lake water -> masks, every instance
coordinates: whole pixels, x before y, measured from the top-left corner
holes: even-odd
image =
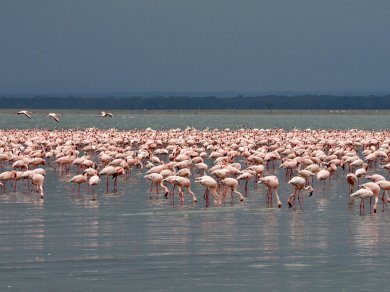
[[[390,217],[388,208],[383,212],[359,214],[358,201],[352,209],[348,203],[348,189],[343,171],[325,189],[316,181],[313,197],[305,198],[304,209],[287,209],[286,200],[292,189],[285,181],[283,172],[278,169],[274,172],[282,182],[279,191],[283,205],[281,209],[267,207],[265,200],[266,189],[260,185],[255,189],[251,184],[245,203],[229,200],[219,207],[214,206],[206,207],[200,185],[193,183],[193,190],[200,200],[194,205],[187,196],[183,206],[160,197],[149,198],[149,184],[143,179],[144,171],[138,170],[126,181],[119,179],[119,192],[105,194],[103,182],[97,190],[98,199],[94,202],[84,185],[80,195],[72,194],[72,187],[67,181],[70,177],[62,177],[49,165],[45,182],[45,201],[41,204],[35,194],[29,196],[23,184],[18,185],[18,193],[9,192],[0,195],[0,291],[128,291],[287,291],[314,291],[383,291],[387,289],[390,273]],[[56,124],[41,113],[35,113],[32,120],[3,111],[0,116],[0,128],[85,128],[89,127],[129,129],[150,127],[154,129],[183,128],[187,126],[198,128],[236,129],[242,126],[261,128],[355,128],[380,129],[389,127],[390,119],[387,113],[315,113],[213,112],[185,112],[121,113],[111,119],[100,119],[95,112],[65,112],[61,122]],[[381,169],[375,172],[385,174]]]

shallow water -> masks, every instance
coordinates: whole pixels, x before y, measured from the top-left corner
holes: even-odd
[[[276,173],[282,183],[279,192],[283,205],[281,209],[266,207],[264,187],[250,185],[246,203],[239,203],[237,197],[232,204],[229,198],[221,207],[206,206],[202,196],[203,188],[193,183],[193,189],[200,202],[193,204],[188,195],[184,205],[156,196],[149,198],[149,185],[143,180],[143,171],[137,170],[127,181],[119,180],[119,192],[105,194],[103,181],[97,190],[98,199],[94,202],[84,185],[80,195],[72,194],[72,187],[67,181],[70,177],[62,177],[50,166],[46,166],[45,201],[41,203],[35,194],[28,195],[24,184],[18,184],[18,193],[9,192],[0,195],[0,291],[106,291],[111,288],[117,291],[200,291],[247,291],[260,290],[279,291],[304,289],[326,291],[332,290],[355,291],[387,290],[390,261],[389,209],[371,215],[368,210],[360,216],[358,202],[351,208],[348,203],[348,190],[343,172],[325,187],[316,181],[313,197],[305,198],[303,208],[287,209],[286,200],[292,190],[285,180],[282,172],[269,170],[266,174]],[[388,127],[389,115],[336,115],[325,115],[277,114],[273,115],[208,113],[203,114],[163,113],[146,114],[128,113],[109,119],[98,119],[94,113],[83,114],[74,112],[65,114],[58,125],[45,117],[36,115],[32,120],[6,113],[1,113],[0,128],[55,127],[93,127],[126,129],[151,127],[158,129],[192,126],[199,128],[237,128],[242,125],[260,128],[369,128],[376,129]]]
[[[60,129],[96,127],[102,129],[116,128],[120,130],[152,128],[158,130],[165,130],[175,128],[193,127],[200,130],[207,128],[214,129],[237,129],[242,127],[261,128],[282,128],[288,130],[295,128],[302,129],[347,129],[351,128],[380,130],[389,128],[390,122],[390,111],[317,111],[313,110],[293,111],[201,111],[133,111],[113,112],[117,115],[112,118],[101,118],[98,111],[55,111],[62,114],[60,123],[55,122],[47,116],[48,111],[40,110],[34,113],[31,120],[23,116],[16,115],[13,110],[0,110],[0,129],[13,128],[19,129],[32,128],[56,128]]]

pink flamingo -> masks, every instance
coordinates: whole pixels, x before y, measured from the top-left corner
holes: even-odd
[[[24,110],[17,112],[18,115],[23,115],[30,119],[31,119],[33,112]]]
[[[156,190],[157,195],[158,193],[158,186],[160,186],[164,189],[165,193],[165,197],[167,198],[169,191],[167,187],[163,184],[163,179],[164,179],[163,175],[162,175],[158,173],[153,173],[146,175],[143,177],[151,181],[150,190],[150,195],[152,192],[153,184],[155,184]]]
[[[230,188],[231,192],[231,196],[233,200],[233,193],[235,193],[239,195],[240,196],[240,200],[241,202],[244,201],[244,198],[242,194],[238,191],[237,190],[238,184],[238,180],[234,178],[226,178],[222,180],[221,183],[227,187]]]
[[[78,184],[78,193],[80,193],[80,186],[82,183],[86,183],[88,180],[87,174],[85,171],[83,174],[77,175],[71,178],[69,182],[76,184]],[[73,193],[74,191],[74,186],[73,184],[72,191]]]
[[[275,176],[266,176],[264,177],[259,179],[258,183],[260,183],[264,184],[267,188],[268,189],[267,194],[267,202],[269,206],[272,204],[272,191],[274,191],[277,201],[278,208],[281,208],[282,205],[278,195],[277,190],[279,186],[279,182],[277,177]]]
[[[195,195],[192,191],[190,187],[191,183],[189,179],[185,177],[183,177],[175,176],[172,181],[173,184],[178,187],[180,199],[181,203],[184,203],[184,193],[182,189],[184,188],[186,189],[188,193],[192,195],[192,199],[194,203],[197,202],[197,199]]]
[[[294,186],[294,193],[289,196],[287,201],[288,203],[289,208],[295,205],[295,200],[298,196],[298,200],[301,207],[302,207],[303,201],[303,197],[300,196],[301,191],[304,190],[309,192],[309,197],[312,196],[313,190],[314,189],[310,186],[306,186],[306,179],[300,176],[294,176],[288,183]],[[292,204],[291,202],[292,199]]]
[[[324,190],[325,188],[325,183],[326,179],[329,179],[331,174],[327,169],[321,169],[317,174],[317,179],[321,181],[321,179],[324,183]]]
[[[245,180],[245,189],[244,187],[246,194],[248,189],[248,184],[249,180],[255,177],[256,176],[256,172],[253,170],[245,170],[236,178],[239,180]],[[256,179],[255,182],[256,184]]]
[[[93,199],[91,200],[96,200],[95,191],[95,186],[99,184],[101,180],[100,179],[99,175],[97,174],[95,174],[91,176],[88,182],[88,184],[92,187],[93,195]]]
[[[387,207],[387,204],[390,200],[388,197],[388,192],[390,189],[390,181],[385,180],[381,180],[381,181],[376,182],[383,191],[382,197],[381,198],[383,205],[382,211],[384,211],[384,206],[386,205]]]
[[[3,187],[5,193],[6,190],[6,181],[11,180],[15,180],[15,179],[17,175],[16,171],[12,170],[13,171],[7,171],[0,173],[0,179],[3,183]],[[14,183],[14,185],[14,190],[16,187]]]
[[[59,119],[60,115],[56,113],[49,113],[47,116],[52,118],[54,121],[59,122],[60,120]]]
[[[123,175],[125,172],[123,168],[118,166],[118,167],[111,166],[107,166],[100,171],[99,175],[106,175],[106,191],[108,194],[109,180],[109,176],[112,176],[114,179],[114,192],[117,191],[117,178],[119,175]]]
[[[350,196],[352,200],[356,197],[361,199],[360,208],[360,214],[363,214],[364,212],[364,208],[365,206],[364,201],[366,198],[370,198],[371,201],[373,195],[373,193],[370,189],[362,188],[351,194]]]
[[[359,184],[359,188],[362,188],[367,189],[373,192],[374,200],[374,205],[373,210],[375,214],[377,210],[378,201],[379,197],[380,188],[378,184],[373,182],[367,182],[367,183],[360,185]],[[372,197],[371,195],[370,202],[370,208],[371,210],[371,205]]]
[[[32,179],[32,184],[36,186],[36,190],[39,195],[42,200],[44,196],[43,190],[44,176],[38,173],[34,173],[32,176],[31,181]]]
[[[357,182],[358,179],[357,178],[355,174],[353,173],[348,173],[346,177],[349,187],[349,195],[351,195],[353,191],[354,187]]]
[[[216,180],[209,176],[205,175],[195,179],[195,182],[199,183],[205,187],[206,187],[204,194],[204,197],[206,201],[206,205],[208,206],[208,194],[210,191],[214,199],[214,204],[220,204],[221,202],[220,197],[217,192],[218,186],[218,184]]]

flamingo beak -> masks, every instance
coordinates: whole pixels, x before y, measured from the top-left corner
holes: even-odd
[[[311,191],[309,195],[309,197],[311,197],[313,193],[313,191]]]

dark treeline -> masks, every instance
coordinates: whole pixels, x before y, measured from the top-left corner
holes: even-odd
[[[141,110],[145,109],[152,110],[161,110],[165,109],[180,110],[199,110],[240,109],[339,109],[390,109],[390,95],[384,96],[343,96],[309,95],[283,96],[270,95],[266,96],[247,97],[241,96],[228,98],[224,97],[175,97],[177,96],[165,97],[160,96],[154,97],[101,97],[97,98],[69,96],[65,97],[50,97],[46,96],[24,97],[0,97],[0,108],[17,109],[21,108],[32,109],[46,109],[50,108],[63,109],[108,109]]]

